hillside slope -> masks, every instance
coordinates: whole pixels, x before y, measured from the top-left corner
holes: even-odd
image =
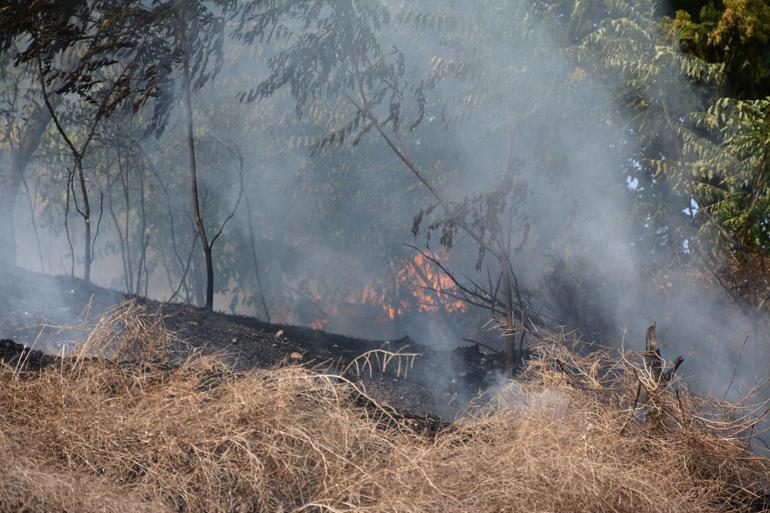
[[[398,407],[420,414],[433,414],[452,419],[465,402],[487,386],[495,377],[495,361],[485,356],[476,348],[459,348],[454,351],[435,351],[408,338],[388,341],[370,341],[328,333],[307,328],[266,323],[253,318],[206,311],[190,305],[161,303],[143,298],[130,298],[118,292],[96,286],[87,286],[82,280],[60,276],[54,277],[13,268],[0,275],[0,337],[54,354],[66,351],[84,338],[101,315],[126,301],[136,301],[148,314],[161,313],[167,330],[174,333],[178,358],[182,359],[193,352],[203,354],[224,353],[228,363],[238,370],[269,368],[288,362],[308,366],[318,366],[338,372],[349,365],[354,369],[356,359],[367,353],[373,354],[368,363],[361,359],[356,377],[366,383],[376,397]],[[385,353],[381,351],[417,354],[414,358],[405,358],[400,373],[396,362],[381,369]]]

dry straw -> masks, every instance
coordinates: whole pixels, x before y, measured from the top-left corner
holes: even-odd
[[[494,400],[476,406],[455,423],[438,432],[414,432],[389,412],[372,411],[371,402],[361,400],[363,391],[342,378],[296,367],[234,373],[219,357],[197,356],[172,365],[163,355],[175,344],[160,319],[130,304],[103,319],[74,355],[38,373],[21,373],[10,367],[0,368],[0,510],[34,512],[349,512],[660,512],[759,511],[766,494],[770,462],[747,451],[746,438],[759,414],[746,406],[700,399],[676,382],[662,389],[649,376],[637,355],[596,354],[581,358],[555,344],[545,344],[519,381],[499,389]]]

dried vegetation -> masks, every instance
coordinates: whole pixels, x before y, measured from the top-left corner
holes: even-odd
[[[196,356],[172,365],[166,356],[173,342],[161,321],[134,306],[118,310],[100,323],[75,354],[39,372],[24,373],[6,365],[0,371],[0,511],[53,512],[300,512],[386,511],[413,512],[657,512],[760,511],[766,506],[770,462],[748,451],[746,439],[764,410],[697,398],[677,382],[658,388],[638,355],[599,353],[580,358],[557,343],[544,343],[520,380],[499,389],[492,400],[472,406],[465,417],[437,432],[415,431],[388,408],[372,408],[361,390],[343,378],[297,367],[233,373],[220,358]]]

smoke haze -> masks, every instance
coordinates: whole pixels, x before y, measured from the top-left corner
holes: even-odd
[[[424,89],[426,104],[407,98],[403,118],[422,121],[401,135],[415,162],[452,202],[496,189],[511,153],[515,163],[514,179],[525,186],[526,195],[513,206],[517,221],[513,263],[521,288],[552,325],[576,331],[586,343],[642,350],[645,327],[656,322],[665,359],[684,355],[687,380],[700,391],[734,400],[767,376],[768,344],[753,320],[716,287],[701,279],[696,263],[664,270],[640,249],[648,224],[634,202],[644,184],[632,113],[624,111],[617,95],[620,77],[598,79],[577,59],[553,24],[536,20],[530,2],[440,2],[387,2],[396,18],[382,30],[383,49],[395,45],[403,55],[406,80],[425,83],[460,61],[468,66]],[[344,98],[318,98],[310,114],[298,119],[289,90],[253,103],[241,103],[235,98],[268,76],[266,58],[275,49],[257,48],[227,39],[223,71],[194,97],[204,218],[214,234],[237,206],[215,249],[218,289],[215,308],[263,317],[262,292],[274,322],[304,324],[359,337],[394,338],[406,335],[421,343],[444,349],[463,344],[462,338],[480,339],[501,348],[499,335],[483,328],[490,315],[469,305],[463,311],[449,309],[452,298],[414,299],[415,270],[405,271],[417,253],[405,244],[413,244],[439,257],[453,273],[484,284],[500,270],[488,257],[477,271],[478,247],[467,237],[459,236],[451,249],[442,248],[437,234],[411,233],[415,213],[435,202],[372,129],[354,144],[312,146],[329,128],[344,123],[352,109]],[[153,225],[148,229],[147,284],[137,291],[165,301],[179,288],[176,300],[201,303],[195,292],[204,278],[200,247],[190,253],[195,236],[190,215],[185,150],[184,117],[176,106],[165,131],[158,139],[140,136],[141,119],[117,132],[129,164],[142,167],[151,201],[145,206]],[[41,183],[35,201],[45,273],[70,273],[70,254],[61,226],[62,204],[44,184],[49,162],[40,157],[30,168],[31,184]],[[108,288],[125,289],[116,224],[105,210],[98,242],[93,281]],[[37,272],[38,250],[25,197],[16,204],[20,264]],[[658,92],[684,114],[699,100],[688,84],[672,70],[665,71]],[[447,20],[446,28],[420,26],[408,12],[427,12]],[[104,139],[104,159],[93,158],[90,170],[95,174],[110,159],[111,141]],[[117,224],[123,223],[120,189],[114,189]],[[73,239],[81,237],[76,212],[69,212]],[[679,241],[681,259],[692,259],[687,240]],[[184,286],[177,286],[189,257],[191,271]],[[132,210],[129,230],[136,230],[140,219]],[[136,196],[140,184],[133,178],[127,189]],[[673,224],[686,218],[686,201]],[[250,249],[253,236],[257,265]]]

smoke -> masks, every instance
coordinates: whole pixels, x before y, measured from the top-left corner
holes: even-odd
[[[418,83],[460,62],[468,66],[426,89],[423,121],[412,131],[402,130],[403,141],[428,177],[453,201],[495,190],[511,153],[515,160],[515,179],[526,184],[527,196],[514,206],[530,230],[517,229],[522,248],[514,254],[514,271],[536,306],[592,343],[642,350],[644,329],[656,322],[665,358],[686,357],[682,371],[699,391],[734,399],[766,377],[767,344],[750,315],[741,311],[718,287],[706,283],[693,264],[657,274],[641,241],[656,225],[634,210],[642,168],[630,111],[624,111],[617,95],[620,77],[595,77],[567,51],[565,36],[533,12],[532,4],[524,1],[448,2],[440,1],[393,6],[393,12],[421,12],[454,22],[432,28],[404,16],[383,29],[383,48],[393,44],[403,53],[407,79]],[[361,292],[367,288],[378,301],[392,301],[396,290],[410,286],[398,278],[405,261],[416,255],[405,243],[443,252],[437,237],[411,236],[413,216],[434,201],[373,130],[354,145],[312,147],[318,137],[352,112],[344,98],[320,99],[310,113],[298,120],[288,90],[254,104],[241,104],[234,98],[264,78],[267,49],[258,51],[229,39],[223,72],[194,98],[204,216],[211,234],[222,226],[240,196],[241,203],[214,250],[217,264],[217,308],[263,316],[260,294],[264,294],[274,321],[305,324],[323,320],[324,329],[357,336],[389,339],[405,335],[434,348],[454,348],[464,337],[496,337],[481,330],[489,314],[469,308],[463,315],[407,310],[393,321],[384,317],[382,304],[366,303]],[[200,246],[193,252],[186,286],[178,287],[194,239],[184,145],[184,121],[177,108],[160,140],[138,138],[135,161],[146,166],[150,184],[149,296],[165,300],[179,287],[180,299],[194,302],[203,276]],[[60,229],[61,201],[39,200],[46,222],[42,228],[48,272],[68,272],[69,255]],[[498,270],[488,258],[477,271],[478,247],[462,235],[443,259],[454,273],[485,283]],[[119,287],[122,281],[116,233],[105,215],[93,279],[104,286]],[[650,103],[665,98],[685,113],[698,99],[684,78],[669,70]],[[37,259],[35,243],[20,220],[20,261],[32,269]],[[416,119],[419,105],[409,100],[403,117]],[[169,191],[155,183],[150,167],[155,169]],[[680,241],[682,258],[690,258],[686,241]],[[134,210],[129,217],[135,231],[139,220]],[[238,154],[245,162],[241,184]],[[99,166],[92,161],[90,171],[95,178]],[[252,208],[251,223],[246,214],[246,200]],[[249,248],[253,236],[257,266]]]

